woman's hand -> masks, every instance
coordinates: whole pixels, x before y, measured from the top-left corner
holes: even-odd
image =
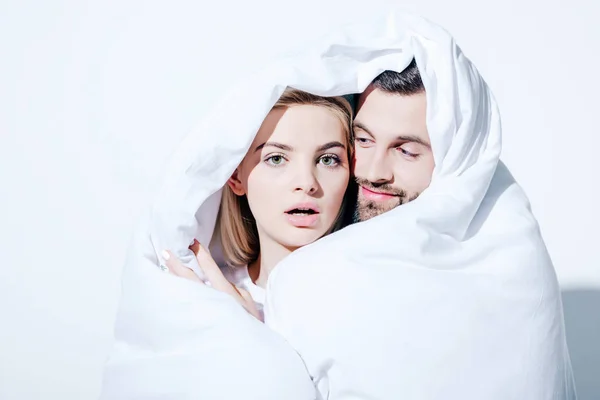
[[[260,314],[256,307],[256,305],[250,294],[244,289],[238,288],[228,281],[208,251],[195,238],[193,243],[189,248],[193,251],[202,270],[208,281],[213,288],[233,296],[235,300],[243,306],[251,315],[260,320]],[[169,251],[165,250],[162,254],[170,273],[177,276],[202,284],[204,283],[193,271],[183,265],[180,260]]]

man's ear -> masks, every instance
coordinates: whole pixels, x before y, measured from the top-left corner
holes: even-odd
[[[241,181],[238,176],[239,175],[238,170],[237,168],[227,182],[227,184],[231,189],[237,196],[241,196],[246,194],[243,186]]]

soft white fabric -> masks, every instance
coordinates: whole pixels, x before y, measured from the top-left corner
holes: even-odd
[[[315,389],[300,358],[282,338],[268,329],[264,324],[248,314],[233,298],[209,287],[164,273],[158,267],[150,239],[147,235],[149,228],[145,224],[140,227],[124,272],[122,294],[115,329],[115,344],[105,367],[100,400],[144,399],[179,400],[215,399],[290,400],[311,400],[315,398]]]
[[[560,302],[555,276],[524,195],[498,161],[500,150],[500,130],[498,112],[485,84],[445,31],[419,18],[394,13],[386,21],[376,20],[340,31],[298,56],[293,56],[244,81],[220,101],[174,155],[160,193],[137,232],[123,275],[122,295],[115,330],[116,344],[106,367],[102,399],[313,399],[314,389],[302,361],[284,340],[254,319],[225,294],[161,272],[159,253],[169,248],[200,274],[188,246],[194,237],[208,244],[214,228],[221,188],[242,159],[265,116],[287,85],[325,96],[361,92],[375,76],[386,69],[402,71],[415,56],[428,92],[428,123],[437,165],[431,187],[416,201],[363,224],[352,226],[294,254],[272,278],[271,323],[300,351],[323,393],[330,392],[330,398],[393,399],[523,399],[570,398],[571,373],[565,346]]]
[[[340,70],[357,62],[356,71],[369,71],[364,78],[369,81],[377,67],[401,70],[394,62],[415,56],[427,93],[427,123],[436,164],[431,186],[416,200],[368,221],[354,225],[295,252],[276,267],[269,280],[265,312],[267,325],[283,335],[300,354],[324,399],[441,399],[472,400],[575,399],[575,390],[565,338],[561,300],[554,270],[526,197],[500,160],[501,128],[497,105],[484,81],[447,32],[420,19],[394,15],[385,23],[371,25],[374,29],[354,29],[334,39],[323,69],[337,62]]]

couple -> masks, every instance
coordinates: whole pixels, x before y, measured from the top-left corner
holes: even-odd
[[[350,208],[355,222],[364,221],[414,199],[427,187],[431,179],[434,163],[425,120],[426,104],[425,90],[415,60],[403,72],[386,71],[374,79],[365,92],[357,97],[357,113],[354,119],[351,105],[342,97],[327,98],[288,88],[266,117],[246,155],[224,188],[217,223],[226,265],[223,272],[203,245],[196,241],[191,247],[207,280],[214,288],[230,294],[253,315],[262,320],[266,286],[271,271],[290,253],[344,226]],[[162,254],[170,273],[204,284],[199,276],[166,250]],[[358,191],[352,190],[351,179],[358,183]]]
[[[103,391],[104,399],[299,399],[574,399],[575,393],[565,337],[560,296],[552,265],[526,198],[499,158],[501,137],[498,109],[483,79],[444,30],[420,18],[393,12],[388,18],[350,27],[323,40],[324,44],[277,65],[232,91],[185,141],[170,166],[164,186],[137,235],[123,277],[123,291],[115,332],[116,342],[105,372]],[[353,94],[356,116],[348,103],[340,95]],[[343,227],[354,210],[356,223]],[[154,267],[166,263],[167,275]]]

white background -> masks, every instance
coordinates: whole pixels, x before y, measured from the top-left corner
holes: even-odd
[[[167,157],[221,90],[271,57],[310,38],[316,38],[341,21],[357,20],[391,2],[372,0],[235,1],[231,2],[114,0],[108,1],[0,1],[0,249],[3,260],[0,272],[0,399],[93,399],[98,395],[103,361],[109,348],[119,292],[119,276],[132,226],[141,209],[151,200]],[[600,161],[596,156],[600,141],[600,55],[600,8],[594,0],[545,1],[413,0],[393,3],[420,13],[446,27],[486,78],[499,102],[504,123],[504,159],[529,196],[555,264],[563,292],[569,341],[581,400],[600,398],[600,336],[600,297],[599,212],[597,204],[600,187]]]

